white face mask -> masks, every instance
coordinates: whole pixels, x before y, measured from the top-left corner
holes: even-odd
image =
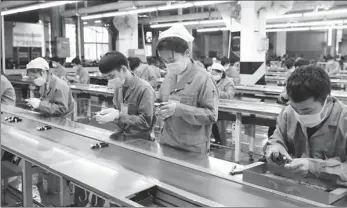
[[[52,63],[52,65],[55,69],[58,65],[56,63]]]
[[[301,115],[299,114],[293,109],[296,118],[302,126],[309,128],[313,128],[313,127],[317,126],[325,119],[327,112],[325,114],[322,118],[321,115],[323,112],[325,108],[327,102],[327,98],[323,106],[321,111],[318,113],[306,115]]]
[[[216,75],[212,75],[213,80],[217,82],[217,81],[221,80],[222,76],[222,74],[218,74]]]
[[[34,80],[33,79],[33,83],[37,86],[43,86],[44,85],[46,80],[45,79],[43,76],[41,76],[39,77]]]
[[[122,80],[121,78],[117,77],[116,78],[109,80],[108,81],[108,88],[116,89],[117,88],[123,86],[124,82],[125,84],[125,79]]]
[[[177,75],[182,73],[187,67],[186,63],[178,62],[173,62],[175,63],[166,64],[166,68],[167,67],[169,72],[172,74],[173,74]]]

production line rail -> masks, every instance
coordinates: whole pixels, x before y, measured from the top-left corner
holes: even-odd
[[[1,120],[2,148],[20,156],[25,160],[36,164],[81,186],[86,188],[103,197],[111,200],[122,206],[140,206],[137,202],[132,201],[130,196],[140,192],[156,189],[165,193],[169,192],[174,195],[173,204],[184,201],[186,206],[226,206],[233,207],[237,206],[258,207],[278,207],[297,206],[301,207],[314,206],[327,206],[312,201],[242,182],[242,176],[231,176],[226,173],[217,173],[215,167],[221,165],[212,162],[210,158],[184,152],[149,141],[145,141],[141,139],[128,139],[116,140],[110,139],[110,132],[60,118],[44,118],[30,111],[13,107],[2,106],[3,113]],[[109,147],[96,150],[90,149],[90,144],[100,141],[111,143]],[[7,116],[18,116],[24,120],[18,123],[9,123],[3,120]],[[52,125],[51,131],[36,131],[37,126]],[[333,205],[340,206],[347,205],[346,200],[341,200]],[[180,154],[179,158],[171,158]],[[29,168],[28,164],[23,167]],[[224,165],[229,164],[225,161]]]

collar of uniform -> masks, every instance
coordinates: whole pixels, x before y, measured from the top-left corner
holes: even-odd
[[[132,76],[130,81],[129,79],[129,83],[128,81],[127,86],[123,86],[125,87],[128,87],[128,89],[134,89],[136,86],[138,78],[133,72],[131,72]]]
[[[47,73],[47,83],[46,81],[45,86],[46,90],[48,90],[52,82],[53,78],[54,75],[51,73]]]
[[[196,70],[198,70],[198,66],[194,63],[190,63],[192,64],[189,64],[186,71],[182,74],[182,78],[176,83],[170,86],[172,86],[169,93],[183,89],[184,89],[186,83],[191,83],[194,78],[196,74]],[[174,75],[174,80],[177,80],[177,75]]]
[[[342,109],[340,101],[333,97],[329,97],[329,111],[327,120],[322,123],[320,127],[318,129],[311,137],[315,137],[326,133],[330,131],[330,128],[336,128],[338,124],[338,122]],[[326,125],[323,124],[325,123]]]

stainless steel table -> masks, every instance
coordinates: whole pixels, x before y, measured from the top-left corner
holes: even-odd
[[[17,153],[26,158],[34,158],[44,166],[48,166],[66,177],[71,177],[78,178],[78,174],[86,172],[86,178],[82,177],[78,182],[98,193],[105,194],[93,189],[93,185],[98,186],[99,180],[90,183],[92,173],[104,179],[107,175],[114,176],[111,171],[103,168],[107,167],[115,171],[124,171],[124,174],[129,174],[125,171],[130,171],[135,174],[129,173],[137,181],[137,174],[142,175],[145,179],[151,178],[150,182],[158,181],[205,199],[210,203],[220,204],[232,207],[237,206],[260,207],[258,206],[271,207],[302,206],[320,206],[320,204],[297,197],[282,194],[273,190],[260,188],[243,182],[238,177],[222,176],[188,166],[182,160],[182,164],[176,163],[167,159],[167,155],[179,155],[183,158],[191,161],[198,160],[206,166],[210,161],[205,158],[167,147],[147,141],[142,143],[137,140],[112,141],[109,137],[102,135],[94,138],[96,128],[90,131],[79,124],[59,118],[50,119],[41,117],[25,110],[11,107],[1,106],[5,114],[12,114],[23,118],[23,122],[7,124],[2,119],[2,136],[7,138],[3,145],[9,149],[16,149]],[[96,139],[110,142],[110,146],[96,151],[90,149],[90,145]],[[53,130],[39,132],[35,128],[43,124],[53,125]],[[151,154],[146,154],[133,147],[140,146]],[[73,160],[70,154],[76,155],[84,159]],[[110,181],[101,184],[117,184]],[[62,150],[65,156],[57,155]],[[10,140],[15,137],[21,137],[14,141]],[[144,182],[142,185],[146,187],[149,184]],[[110,191],[102,190],[113,196]],[[71,169],[75,164],[77,169]],[[114,186],[112,191],[118,190]],[[57,161],[61,156],[63,160]],[[12,134],[12,138],[8,136]]]

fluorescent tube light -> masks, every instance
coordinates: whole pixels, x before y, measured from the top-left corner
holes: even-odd
[[[165,10],[169,10],[181,8],[187,8],[195,6],[202,6],[216,4],[228,2],[231,2],[229,1],[199,1],[197,2],[192,2],[182,3],[153,7],[149,7],[137,9],[129,9],[131,10],[113,12],[103,13],[93,15],[83,16],[80,18],[83,20],[98,19],[106,17],[119,16],[127,15],[130,14],[134,14],[152,12],[159,10],[160,11]]]
[[[268,19],[279,19],[290,18],[301,17],[304,15],[301,13],[294,13],[292,14],[286,14],[278,16],[272,16],[265,18]]]
[[[93,21],[96,23],[101,23],[101,20],[95,20],[97,21]]]
[[[208,20],[194,21],[178,22],[174,23],[170,23],[156,24],[150,25],[151,28],[159,28],[170,27],[177,24],[186,25],[195,25],[210,24],[223,23],[225,22],[221,19],[218,19],[214,20]]]
[[[23,7],[15,8],[16,9],[11,9],[3,11],[1,11],[1,15],[3,16],[13,14],[18,13],[35,10],[42,9],[59,6],[67,4],[79,2],[80,1],[53,1],[55,2],[51,2],[36,4],[32,5]]]
[[[347,9],[338,9],[334,10],[321,11],[315,12],[308,12],[303,14],[303,16],[322,16],[326,15],[339,14],[345,14],[347,13]]]
[[[325,25],[344,24],[342,23],[347,22],[347,20],[332,20],[328,21],[317,21],[296,23],[278,24],[271,24],[267,25],[267,28],[271,28],[288,27],[295,27],[308,26]]]
[[[89,23],[87,22],[83,22],[84,25],[87,25]]]
[[[197,29],[197,32],[209,32],[220,31],[224,31],[229,29],[226,27],[219,27],[217,28],[209,28]]]

